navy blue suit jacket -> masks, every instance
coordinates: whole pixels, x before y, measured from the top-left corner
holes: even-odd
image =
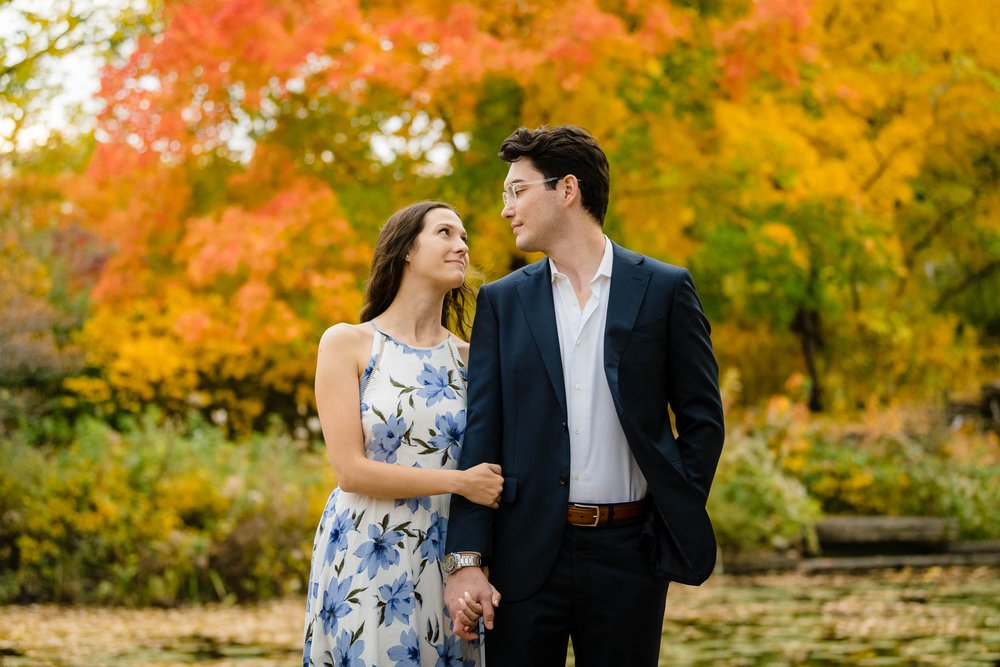
[[[537,591],[553,566],[565,527],[570,459],[566,398],[548,261],[544,259],[480,288],[474,321],[469,362],[468,422],[459,468],[465,469],[483,462],[500,463],[505,483],[498,511],[475,504],[456,494],[452,497],[446,551],[478,551],[488,559],[492,581],[508,601],[522,600]],[[647,550],[635,558],[648,558],[660,573],[682,583],[699,584],[711,574],[716,559],[716,543],[705,505],[723,443],[724,428],[717,367],[710,340],[710,329],[688,272],[615,245],[604,346],[605,372],[617,413],[632,452],[647,481],[655,507],[643,536]],[[677,435],[671,429],[668,404],[675,415]]]

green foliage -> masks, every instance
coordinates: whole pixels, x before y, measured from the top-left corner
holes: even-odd
[[[817,501],[809,497],[803,485],[791,475],[783,470],[764,439],[757,437],[737,437],[728,440],[713,486],[708,505],[720,547],[728,551],[743,552],[795,549],[814,552],[816,546],[814,526],[820,514]]]
[[[930,441],[899,436],[895,437],[884,436],[873,442],[863,442],[853,439],[834,443],[818,440],[810,450],[802,478],[811,495],[821,503],[823,511],[831,514],[898,515],[955,517],[959,521],[960,536],[964,539],[1000,539],[1000,515],[995,509],[1000,506],[1000,464],[995,462],[983,464],[955,461],[944,455]]]
[[[169,605],[182,601],[265,599],[301,588],[308,573],[311,536],[331,485],[327,465],[318,454],[302,452],[289,437],[278,434],[256,436],[244,444],[228,443],[218,430],[204,425],[154,427],[152,418],[121,434],[94,420],[80,423],[72,446],[43,453],[15,437],[0,442],[0,544],[0,602],[47,600],[66,602]]]

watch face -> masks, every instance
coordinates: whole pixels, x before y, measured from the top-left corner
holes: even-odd
[[[455,554],[448,553],[445,557],[443,563],[443,568],[445,572],[450,574],[455,570],[457,565],[456,560],[457,560]]]

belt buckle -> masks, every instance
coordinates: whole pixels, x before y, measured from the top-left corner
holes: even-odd
[[[600,522],[600,509],[598,505],[580,504],[576,504],[577,507],[582,508],[592,509],[594,512],[594,518],[593,523],[589,524],[578,524],[579,526],[584,527],[597,527]]]

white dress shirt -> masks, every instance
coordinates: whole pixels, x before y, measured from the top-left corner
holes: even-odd
[[[612,243],[605,236],[605,250],[600,264],[590,283],[591,295],[582,310],[568,277],[558,271],[554,262],[549,258],[552,280],[553,298],[567,399],[568,425],[571,450],[569,501],[575,503],[613,503],[639,500],[646,496],[647,483],[634,459],[619,421],[604,371],[604,343],[613,260]]]

